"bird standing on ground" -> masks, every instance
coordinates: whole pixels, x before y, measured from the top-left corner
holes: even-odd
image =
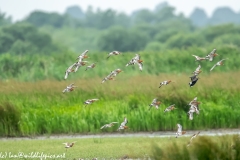
[[[158,109],[160,104],[162,103],[156,99],[158,98],[154,98],[152,102],[149,106],[150,106],[149,109],[149,111],[152,107],[153,106],[157,109]]]
[[[172,80],[167,80],[162,82],[161,81],[159,88],[164,85],[168,85],[171,81]]]
[[[124,117],[124,120],[119,127],[117,131],[122,130],[128,129],[128,126],[125,125],[129,122],[128,121],[126,117]]]
[[[179,138],[177,137],[183,135],[187,132],[186,131],[182,131],[182,127],[179,123],[178,125],[177,123],[178,129],[176,133],[176,138]]]
[[[225,65],[223,63],[223,61],[227,59],[222,59],[222,60],[216,63],[210,70],[211,71],[217,66]]]
[[[109,53],[107,59],[111,56],[114,55],[118,55],[122,53],[118,51],[113,51]]]

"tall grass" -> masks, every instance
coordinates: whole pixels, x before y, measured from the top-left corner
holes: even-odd
[[[48,80],[36,82],[20,82],[16,81],[0,82],[0,103],[6,102],[10,102],[19,109],[20,119],[17,125],[20,131],[12,130],[7,135],[3,126],[0,130],[2,136],[11,135],[32,135],[62,133],[86,133],[115,132],[125,116],[129,119],[128,125],[130,129],[126,132],[149,131],[172,131],[177,130],[177,123],[182,124],[185,130],[191,129],[228,128],[236,128],[240,126],[239,117],[240,113],[239,102],[240,95],[239,94],[240,84],[234,82],[232,77],[239,78],[239,72],[219,73],[212,73],[209,75],[202,75],[198,83],[192,89],[188,85],[189,79],[187,75],[162,74],[158,76],[151,75],[129,77],[123,73],[118,74],[115,81],[107,81],[101,85],[101,78],[60,81]],[[187,112],[189,108],[185,105],[196,96],[201,103],[199,115],[195,115],[192,121],[188,119]],[[72,92],[64,94],[61,92],[68,84],[73,82],[79,87]],[[157,111],[154,107],[149,112],[148,110],[151,102],[153,98],[158,98],[162,103]],[[101,126],[112,121],[116,121],[120,123],[109,129],[100,130]],[[164,115],[163,110],[171,104],[175,104],[177,109]],[[158,89],[160,82],[167,79],[171,79],[175,82]],[[99,98],[99,101],[85,107],[83,102],[91,98]]]
[[[212,71],[216,73],[231,71],[235,71],[240,69],[240,49],[232,46],[226,47],[218,46],[217,51],[219,55],[211,62],[208,61],[196,62],[192,54],[204,57],[214,48],[201,48],[193,47],[186,50],[175,49],[164,52],[138,52],[141,56],[141,58],[144,62],[143,71],[139,72],[138,66],[124,66],[136,55],[133,53],[127,52],[117,56],[112,56],[108,59],[106,59],[108,53],[100,52],[93,52],[89,49],[88,56],[91,58],[85,59],[89,62],[88,65],[94,62],[97,62],[95,68],[84,72],[85,66],[80,68],[76,73],[71,73],[68,78],[68,80],[87,79],[98,77],[102,78],[107,75],[113,70],[119,68],[123,70],[125,75],[129,77],[147,75],[154,75],[159,76],[163,73],[186,74],[190,76],[193,71],[195,70],[199,63],[202,65],[203,74],[210,74],[209,71],[214,64],[224,58],[229,58],[225,61],[225,65],[221,67],[217,67]],[[6,80],[13,79],[23,81],[31,81],[51,79],[59,80],[63,80],[65,70],[76,61],[76,58],[80,53],[67,52],[58,54],[44,55],[33,54],[29,55],[20,55],[0,54],[0,60],[1,68],[0,66],[1,75],[0,80]]]
[[[158,144],[155,143],[151,146],[153,147],[152,152],[152,159],[156,159],[163,160],[167,159],[170,160],[180,159],[189,160],[196,160],[194,159],[203,160],[238,160],[240,157],[240,139],[239,135],[236,135],[232,136],[221,136],[213,138],[208,137],[204,136],[196,137],[198,138],[194,140],[189,147],[187,145],[183,143],[175,142],[170,143],[164,147],[158,145]]]

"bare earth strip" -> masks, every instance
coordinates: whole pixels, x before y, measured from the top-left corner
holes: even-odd
[[[4,137],[1,137],[0,140],[22,140],[41,139],[63,139],[82,138],[102,138],[106,137],[108,138],[132,137],[150,137],[148,138],[155,137],[165,138],[168,137],[175,137],[175,133],[177,132],[171,131],[161,131],[157,132],[142,132],[132,133],[126,132],[112,133],[92,134],[85,135],[79,134],[65,135],[67,134],[53,135],[48,136],[48,135],[43,136],[25,137],[12,137],[8,138]],[[191,130],[187,131],[185,135],[182,136],[188,137],[191,136],[199,131],[200,131],[200,135],[211,136],[216,136],[229,135],[240,134],[240,129],[216,129],[212,130],[194,130],[196,131]]]

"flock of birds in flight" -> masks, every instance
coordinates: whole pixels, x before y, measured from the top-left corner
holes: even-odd
[[[77,58],[78,61],[68,67],[65,73],[64,79],[66,80],[68,77],[70,73],[75,72],[81,67],[86,65],[88,62],[83,60],[89,57],[87,55],[88,51],[87,49],[86,51],[79,55]],[[197,97],[196,96],[193,100],[188,103],[189,109],[187,113],[190,120],[193,120],[193,117],[194,113],[199,114],[199,106],[200,102],[197,101]],[[126,66],[133,65],[137,64],[141,72],[143,69],[143,60],[141,60],[140,54],[136,54],[126,65]],[[189,86],[192,87],[196,84],[199,79],[198,76],[202,71],[201,70],[201,65],[199,64],[197,68],[192,72],[193,76],[189,77],[192,80],[189,82]],[[216,49],[213,49],[208,55],[204,57],[200,57],[196,55],[191,55],[195,57],[195,61],[201,61],[206,60],[213,61],[214,57],[215,57],[219,54],[216,53]],[[112,80],[123,70],[120,69],[114,69],[116,70],[110,72],[107,76],[103,78],[101,83],[104,83],[105,81]],[[161,102],[156,98],[154,98],[149,106],[149,110],[153,107],[157,108],[158,109]],[[128,128],[129,127],[125,125],[129,122],[125,116],[123,121],[118,128],[117,131],[128,129]],[[182,130],[182,126],[180,124],[176,124],[178,128],[176,134],[176,138],[179,136],[183,135],[187,132]],[[62,91],[64,93],[73,91],[77,86],[74,86],[74,83],[73,83],[69,85]],[[216,66],[220,66],[223,65],[223,61],[227,59],[222,59],[213,65],[213,67],[209,70],[212,71]],[[108,128],[114,126],[114,124],[119,123],[117,122],[111,122],[111,123],[103,125],[100,129]],[[84,102],[85,106],[93,103],[94,102],[100,100],[95,98],[96,99],[89,99]],[[165,112],[169,112],[175,109],[175,104],[172,104],[163,111]],[[159,88],[160,88],[165,85],[165,86],[171,83],[173,81],[169,80],[164,80],[166,81],[161,82]],[[113,51],[108,54],[107,59],[111,56],[115,55],[119,55],[122,53],[118,51]],[[92,69],[96,66],[96,63],[92,63],[92,64],[86,67],[85,71]],[[188,146],[189,146],[194,138],[198,136],[200,132],[198,132],[192,136],[188,144]],[[69,148],[73,146],[75,142],[71,142],[73,143],[63,143],[65,144],[65,148]]]

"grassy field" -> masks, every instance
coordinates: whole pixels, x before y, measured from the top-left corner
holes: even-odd
[[[184,129],[192,129],[190,130],[217,128],[238,128],[240,124],[239,89],[240,91],[240,84],[234,81],[239,77],[240,72],[229,72],[205,74],[199,75],[200,79],[195,86],[191,88],[188,86],[189,76],[184,74],[162,74],[158,76],[151,75],[130,77],[123,72],[118,75],[115,81],[108,81],[102,84],[101,83],[102,78],[98,77],[91,79],[81,79],[73,81],[59,81],[49,80],[34,82],[21,82],[15,81],[5,82],[1,82],[0,87],[0,111],[1,115],[0,132],[1,136],[23,136],[47,134],[72,133],[81,133],[85,134],[89,133],[116,132],[118,125],[103,131],[99,128],[105,124],[114,121],[121,123],[125,115],[129,121],[128,125],[130,128],[127,132],[150,131],[172,131],[177,129],[176,124],[178,123],[182,124]],[[199,115],[194,115],[194,119],[190,121],[187,116],[188,107],[185,105],[196,96],[201,103]],[[154,107],[149,112],[148,110],[151,102],[153,98],[158,98],[162,103],[157,111]],[[74,83],[78,88],[72,92],[64,94],[61,92],[69,83]],[[175,104],[177,109],[172,112],[164,114],[163,110],[171,104]],[[99,101],[85,107],[83,103],[86,99],[99,98]],[[173,82],[159,89],[158,87],[160,82],[171,78]]]
[[[21,158],[18,156],[24,155],[26,159],[32,159],[31,154],[37,156],[35,155],[44,156],[41,158],[51,159],[50,156],[55,156],[55,159],[80,159],[78,158],[89,159],[95,158],[102,159],[119,159],[126,155],[133,160],[138,158],[143,159],[173,160],[178,159],[192,160],[196,159],[201,160],[211,159],[232,160],[236,160],[240,158],[240,143],[239,136],[235,135],[233,136],[214,136],[216,137],[200,136],[196,137],[188,147],[187,144],[191,137],[181,137],[177,138],[173,137],[165,138],[154,137],[150,138],[146,137],[132,137],[110,138],[103,137],[97,138],[69,138],[65,139],[61,138],[57,139],[48,139],[8,140],[1,140],[0,143],[1,146],[0,153],[1,158],[10,159],[15,156],[15,159]],[[66,149],[64,147],[64,142],[76,142],[72,148]]]

